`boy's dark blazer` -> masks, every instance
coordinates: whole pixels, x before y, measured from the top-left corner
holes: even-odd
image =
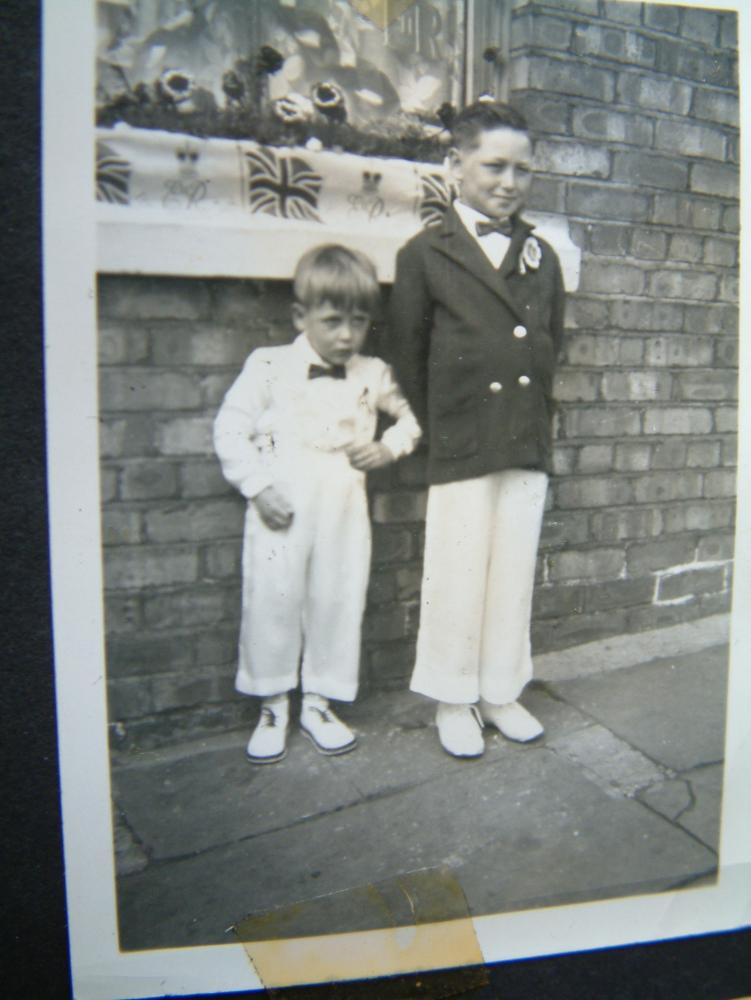
[[[475,477],[506,468],[530,468],[550,471],[552,450],[553,374],[562,339],[564,291],[558,258],[550,245],[535,236],[542,253],[538,269],[519,273],[520,254],[533,228],[517,216],[506,256],[496,271],[452,207],[441,223],[417,233],[398,253],[395,280],[389,303],[389,354],[398,378],[426,434],[428,449],[428,482],[440,483]]]

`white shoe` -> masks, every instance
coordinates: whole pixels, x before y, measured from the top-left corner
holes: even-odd
[[[327,755],[336,755],[345,753],[355,748],[358,743],[352,730],[339,719],[328,706],[328,700],[320,696],[304,695],[300,716],[300,729],[309,738],[320,753]]]
[[[260,717],[256,727],[247,745],[246,754],[251,762],[257,764],[273,763],[283,759],[286,754],[286,741],[288,725],[288,702],[286,696],[282,699],[264,699],[262,703]]]
[[[483,721],[496,727],[507,739],[519,742],[529,742],[539,738],[544,732],[544,728],[537,719],[518,702],[514,702],[502,705],[494,705],[485,701],[480,701],[480,711]]]
[[[482,721],[475,705],[441,703],[437,706],[436,721],[441,746],[450,754],[459,757],[478,757],[484,753],[484,742],[482,734]]]

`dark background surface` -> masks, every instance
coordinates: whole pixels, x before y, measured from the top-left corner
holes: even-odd
[[[39,125],[40,52],[39,5],[31,0],[5,0],[0,9],[0,72],[3,120],[2,167],[2,299],[4,318],[0,443],[2,450],[2,611],[0,709],[5,749],[1,785],[5,847],[2,865],[2,912],[6,922],[0,950],[4,970],[3,995],[10,998],[70,996],[64,897],[51,645],[44,476],[44,438],[41,270],[40,130]],[[508,964],[487,968],[487,985],[467,988],[467,976],[440,973],[385,982],[277,991],[274,995],[295,998],[463,997],[473,1000],[530,998],[633,997],[732,998],[751,993],[751,931]]]

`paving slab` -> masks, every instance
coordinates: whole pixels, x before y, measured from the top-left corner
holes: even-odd
[[[547,747],[579,767],[584,775],[594,782],[607,794],[613,796],[633,796],[637,791],[663,779],[664,773],[654,762],[622,740],[615,736],[604,726],[594,723],[587,727],[567,733],[547,742]]]
[[[715,850],[719,850],[723,780],[723,765],[711,765],[687,772],[682,776],[689,782],[693,795],[693,803],[677,818],[680,825],[691,832],[703,842]]]
[[[677,772],[720,761],[724,751],[725,717],[728,646],[720,646],[678,658],[665,658],[595,676],[550,684],[551,690],[579,710],[587,714],[653,760]]]
[[[182,860],[149,865],[148,870],[120,879],[120,923],[123,948],[168,947],[233,940],[229,929],[248,915],[323,897],[317,933],[360,928],[377,919],[378,909],[358,908],[362,887],[424,868],[447,868],[457,876],[474,914],[498,912],[527,903],[579,898],[596,889],[597,893],[645,891],[647,887],[660,888],[713,868],[716,858],[694,838],[634,800],[616,802],[568,762],[541,746],[524,754],[509,754],[490,762],[466,762],[460,780],[455,772],[395,794],[374,799],[271,833],[252,837]],[[340,892],[339,902],[325,897]]]

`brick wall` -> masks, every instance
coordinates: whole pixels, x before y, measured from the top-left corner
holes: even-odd
[[[516,3],[512,20],[512,99],[524,107],[538,137],[533,209],[565,213],[583,253],[581,288],[570,300],[565,361],[559,376],[556,462],[538,567],[533,633],[536,652],[699,617],[728,608],[733,534],[737,340],[737,98],[734,83],[734,18],[730,14],[652,5],[581,0],[559,4]],[[287,283],[107,276],[100,279],[101,431],[104,555],[111,716],[115,741],[121,746],[145,746],[247,723],[253,709],[232,688],[239,610],[239,559],[243,501],[224,483],[210,447],[211,422],[224,392],[252,347],[289,340],[289,287]],[[425,491],[419,455],[373,476],[374,564],[364,632],[363,686],[404,686],[411,667],[417,621]]]

